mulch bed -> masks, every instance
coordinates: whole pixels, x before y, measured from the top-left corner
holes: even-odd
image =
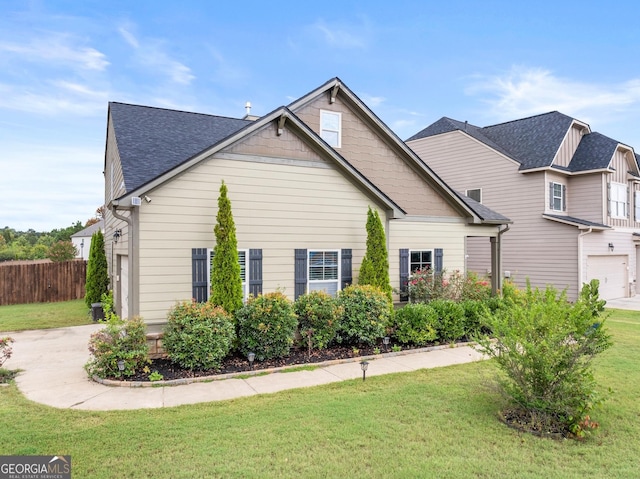
[[[502,411],[499,415],[499,419],[508,426],[521,432],[529,433],[537,436],[555,439],[563,439],[572,437],[573,435],[559,424],[552,420],[544,422],[534,420],[528,411],[515,408],[510,408]]]
[[[352,347],[337,346],[321,350],[312,350],[310,355],[308,349],[291,349],[289,356],[261,361],[255,361],[251,369],[247,358],[236,353],[225,358],[220,369],[202,370],[188,370],[183,368],[167,359],[154,359],[149,366],[150,373],[139,372],[132,376],[126,378],[127,381],[149,381],[149,374],[156,371],[162,375],[165,381],[177,379],[193,378],[232,373],[239,373],[288,366],[297,366],[311,365],[331,360],[353,358],[377,354],[373,347],[360,347],[356,354]],[[380,349],[380,353],[391,352],[391,347],[386,352],[383,345]],[[403,347],[403,351],[412,347]]]

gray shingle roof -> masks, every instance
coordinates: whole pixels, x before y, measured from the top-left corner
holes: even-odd
[[[503,224],[508,223],[512,223],[510,219],[480,203],[465,195],[458,191],[454,190],[457,196],[470,208],[485,222],[494,223],[492,222]]]
[[[574,172],[577,171],[584,171],[594,169],[600,169],[608,167],[617,146],[619,142],[596,132],[584,135],[569,165],[569,170]]]
[[[253,122],[246,120],[158,108],[111,102],[109,106],[121,161],[126,191],[132,191],[168,171]]]
[[[90,237],[99,230],[104,230],[104,218],[95,223],[71,235],[72,238],[77,237]]]
[[[549,219],[554,219],[566,223],[570,223],[576,226],[585,226],[592,227],[600,229],[611,229],[610,227],[604,224],[591,221],[571,216],[557,215],[550,214],[546,214],[542,216]]]

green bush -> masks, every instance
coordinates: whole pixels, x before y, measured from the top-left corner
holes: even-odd
[[[479,339],[479,350],[493,359],[504,374],[500,376],[499,383],[506,396],[511,400],[507,414],[526,419],[526,426],[540,433],[561,432],[567,435],[581,436],[596,424],[590,420],[588,413],[603,400],[597,393],[591,364],[595,356],[611,346],[610,337],[604,327],[605,319],[600,310],[601,303],[597,296],[597,282],[584,286],[581,295],[575,304],[568,303],[565,292],[559,295],[553,287],[547,287],[546,291],[533,290],[529,285],[524,293],[509,295],[509,308],[498,309],[495,314],[488,317],[494,339],[487,337]]]
[[[429,305],[424,303],[410,303],[396,311],[394,321],[394,335],[398,341],[405,344],[410,343],[417,345],[424,345],[436,339],[436,326],[438,319],[437,313],[435,309]]]
[[[324,349],[335,337],[341,314],[341,309],[337,304],[334,298],[323,291],[311,291],[310,293],[300,296],[295,302],[294,307],[295,313],[298,318],[298,327],[304,343],[311,348]]]
[[[236,336],[232,317],[221,308],[209,303],[197,303],[194,301],[178,303],[168,314],[168,322],[164,330],[163,341],[163,347],[170,359],[184,368],[192,370],[200,370],[220,368],[222,361],[230,352]]]
[[[339,292],[337,300],[343,311],[336,337],[337,343],[357,345],[366,344],[370,345],[375,344],[378,339],[383,337],[390,322],[391,310],[387,295],[378,288],[368,285],[351,285]]]
[[[146,341],[146,335],[145,324],[139,316],[127,321],[122,321],[115,315],[103,329],[91,335],[89,343],[89,350],[92,356],[84,368],[90,376],[97,376],[101,378],[112,378],[129,377],[141,370],[150,363],[148,347]],[[119,360],[124,361],[124,370],[120,371],[118,365]]]
[[[109,292],[109,282],[107,260],[104,245],[104,238],[102,232],[99,230],[92,236],[86,274],[85,297],[85,303],[89,309],[93,303],[100,302],[102,294]]]
[[[450,300],[439,299],[430,302],[429,305],[436,311],[438,318],[436,329],[438,340],[442,342],[452,342],[464,337],[466,333],[465,328],[465,312],[463,308],[460,304]]]
[[[463,309],[465,318],[464,325],[464,335],[468,337],[477,335],[482,331],[487,329],[485,325],[485,319],[490,312],[484,301],[470,300],[464,300],[459,303]]]
[[[249,298],[246,304],[236,312],[236,316],[239,348],[242,354],[246,355],[250,352],[254,352],[258,361],[279,357],[287,356],[294,339],[297,321],[292,302],[280,292],[275,292]]]

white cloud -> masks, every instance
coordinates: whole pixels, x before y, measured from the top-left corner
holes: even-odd
[[[58,65],[62,64],[72,68],[101,71],[105,70],[109,64],[104,54],[93,48],[75,45],[73,43],[75,39],[68,35],[55,33],[44,37],[34,38],[28,43],[23,44],[8,42],[0,42],[0,53],[17,56],[20,60],[32,61]]]
[[[59,115],[69,113],[76,115],[87,116],[98,114],[102,114],[110,94],[106,91],[93,90],[83,84],[60,80],[45,83],[21,86],[17,85],[0,84],[0,109],[6,109],[46,115]]]
[[[334,47],[348,49],[363,49],[367,47],[369,43],[369,39],[371,35],[371,29],[367,21],[363,18],[361,23],[347,24],[329,24],[322,19],[315,22],[310,28],[314,31],[320,33],[323,39],[329,46]]]
[[[175,83],[184,85],[188,85],[196,78],[189,67],[178,61],[172,58],[164,51],[165,47],[165,42],[155,39],[149,39],[145,38],[141,40],[130,31],[135,27],[130,24],[119,26],[118,30],[123,39],[134,49],[137,61],[145,67],[152,68],[156,71],[165,74]]]
[[[488,98],[482,100],[490,106],[492,115],[501,119],[514,119],[555,110],[587,120],[585,117],[608,116],[614,111],[619,112],[637,108],[640,101],[640,78],[617,84],[606,85],[559,77],[547,69],[515,67],[503,76],[476,76],[471,86],[466,89],[467,93],[475,96],[489,94]]]
[[[366,93],[364,93],[359,94],[359,95],[362,100],[369,108],[373,109],[381,104],[386,101],[386,98],[379,96],[373,96]]]

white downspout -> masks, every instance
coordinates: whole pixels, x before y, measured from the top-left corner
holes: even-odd
[[[588,230],[581,232],[578,237],[578,295],[582,289],[583,279],[583,237],[593,232],[593,228],[589,226]]]

